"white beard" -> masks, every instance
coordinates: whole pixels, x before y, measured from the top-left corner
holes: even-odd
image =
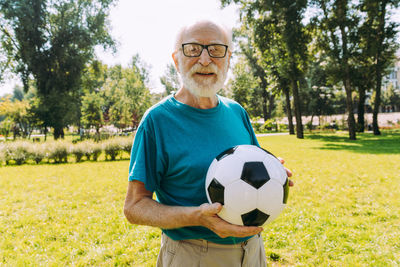
[[[222,70],[217,67],[214,63],[210,63],[207,67],[203,67],[200,63],[196,63],[188,72],[180,74],[182,80],[183,86],[187,89],[196,97],[213,97],[216,95],[217,91],[221,89],[224,85],[227,75],[228,61],[226,61]],[[197,72],[211,72],[217,74],[217,79],[214,83],[211,78],[204,77],[201,84],[195,80],[192,75]],[[179,67],[182,71],[183,67],[180,59],[179,61]]]

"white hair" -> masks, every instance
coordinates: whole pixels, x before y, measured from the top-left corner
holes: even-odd
[[[227,76],[228,65],[228,61],[226,60],[222,70],[220,69],[213,63],[205,67],[198,63],[193,66],[188,72],[184,73],[180,73],[180,79],[181,85],[184,85],[186,89],[187,89],[196,97],[210,97],[215,96],[216,93],[224,86]],[[204,72],[213,72],[217,74],[217,79],[214,83],[207,81],[203,83],[198,83],[192,78],[192,74],[200,70]],[[180,60],[179,59],[178,63],[181,69],[184,67],[181,67],[182,61]]]
[[[176,37],[174,48],[174,52],[179,50],[182,44],[182,40],[185,33],[189,28],[194,26],[198,24],[205,24],[207,23],[211,25],[215,26],[222,32],[225,37],[228,47],[228,51],[233,51],[232,34],[232,29],[224,24],[211,20],[207,19],[201,19],[203,20],[198,20],[192,23],[182,27],[178,32],[177,36]]]

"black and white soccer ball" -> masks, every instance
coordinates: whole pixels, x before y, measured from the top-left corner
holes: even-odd
[[[251,145],[239,145],[225,151],[215,158],[208,169],[205,185],[208,201],[211,203],[219,202],[223,205],[222,210],[217,214],[223,219],[233,224],[249,226],[261,226],[271,222],[279,215],[286,205],[288,197],[289,185],[287,174],[285,169],[281,163],[275,156],[259,147]]]

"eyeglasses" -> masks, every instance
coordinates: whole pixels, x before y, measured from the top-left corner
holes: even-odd
[[[204,45],[196,43],[184,43],[186,44],[182,44],[182,48],[183,54],[187,57],[199,57],[205,48],[208,52],[209,56],[213,58],[221,58],[225,57],[227,50],[228,46],[223,44],[214,44]]]

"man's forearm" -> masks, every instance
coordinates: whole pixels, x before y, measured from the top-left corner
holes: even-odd
[[[130,203],[125,204],[124,211],[125,215],[130,223],[135,224],[152,226],[161,228],[166,229],[178,228],[182,227],[199,225],[199,207],[193,207],[169,206],[161,204],[150,198],[144,196],[139,202],[128,204]]]

